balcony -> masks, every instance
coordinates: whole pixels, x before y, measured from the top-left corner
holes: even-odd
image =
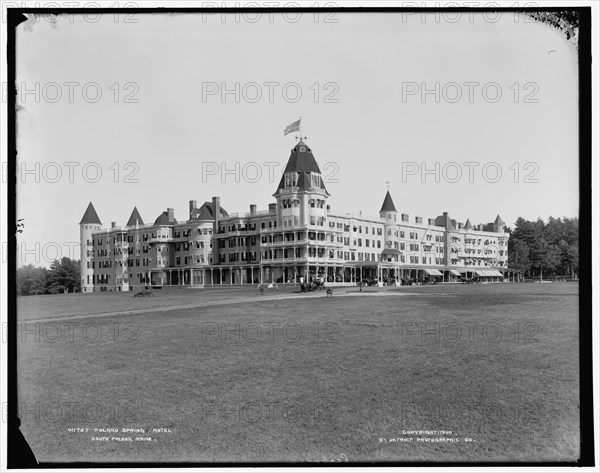
[[[166,243],[171,242],[174,240],[170,237],[163,238],[155,237],[147,240],[145,243],[149,244]]]

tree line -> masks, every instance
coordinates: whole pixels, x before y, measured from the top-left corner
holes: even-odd
[[[80,279],[80,264],[79,260],[71,260],[68,256],[52,262],[49,269],[28,264],[17,269],[16,277],[17,295],[59,294],[64,293],[80,292],[81,288]]]
[[[508,263],[509,269],[518,271],[522,277],[539,278],[569,277],[577,278],[579,269],[579,218],[556,218],[550,217],[546,223],[540,218],[534,221],[518,218],[513,229],[506,229],[510,235],[508,246]]]

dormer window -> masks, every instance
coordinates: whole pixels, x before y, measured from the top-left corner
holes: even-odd
[[[320,187],[320,177],[318,173],[311,173],[311,187]]]
[[[297,173],[295,172],[289,172],[291,173],[286,173],[285,178],[285,187],[295,187],[297,183]]]

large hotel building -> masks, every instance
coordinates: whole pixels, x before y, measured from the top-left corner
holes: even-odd
[[[491,223],[473,226],[469,221],[458,223],[445,212],[435,218],[423,219],[398,212],[388,189],[377,218],[335,212],[326,202],[329,196],[311,148],[301,140],[293,148],[268,210],[259,211],[251,204],[248,213],[230,214],[222,208],[219,196],[198,206],[196,201],[190,201],[188,219],[184,222],[177,221],[171,208],[160,214],[152,224],[145,224],[136,207],[124,228],[112,223],[110,228],[104,228],[91,202],[80,221],[81,257],[81,284],[83,292],[139,290],[148,287],[224,285],[271,283],[296,283],[324,277],[329,284],[352,284],[368,279],[381,285],[398,284],[404,279],[429,278],[450,282],[474,276],[487,281],[502,281],[508,272],[507,262],[508,234],[504,232],[504,223],[499,216]]]

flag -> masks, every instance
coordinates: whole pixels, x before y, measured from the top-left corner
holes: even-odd
[[[284,131],[284,136],[290,133],[301,130],[300,129],[300,125],[301,119],[295,122],[294,122],[286,127]]]

